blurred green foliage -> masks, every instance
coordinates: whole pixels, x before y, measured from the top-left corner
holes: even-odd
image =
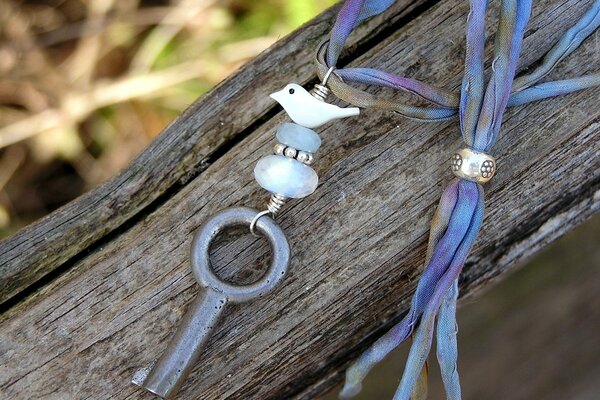
[[[156,136],[168,123],[205,92],[273,43],[336,2],[332,0],[230,0],[226,1],[204,0],[88,0],[40,1],[6,0],[0,12],[0,237],[7,236],[116,174]]]

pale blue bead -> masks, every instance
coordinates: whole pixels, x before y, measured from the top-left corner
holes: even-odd
[[[321,144],[321,139],[319,135],[311,129],[292,123],[283,123],[277,128],[276,137],[279,142],[295,149],[311,153],[315,153],[319,148]]]
[[[315,171],[308,166],[294,159],[278,155],[269,155],[260,159],[256,165],[254,170],[255,178],[260,186],[272,193],[282,195],[289,198],[303,198],[314,192],[318,185],[318,177]]]

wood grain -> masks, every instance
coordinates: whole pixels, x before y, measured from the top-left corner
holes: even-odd
[[[179,398],[224,399],[312,398],[338,381],[344,368],[367,345],[399,319],[406,308],[421,270],[430,219],[443,187],[452,178],[447,163],[452,150],[462,147],[456,123],[420,124],[386,113],[366,110],[360,119],[344,119],[321,130],[324,143],[315,166],[322,183],[315,194],[301,201],[290,202],[279,220],[294,249],[291,270],[283,286],[268,298],[229,308]],[[0,330],[0,392],[3,398],[96,399],[142,399],[150,396],[128,383],[133,373],[159,355],[198,288],[191,274],[188,255],[192,232],[215,211],[233,205],[261,206],[265,195],[252,180],[252,168],[257,159],[271,151],[274,127],[287,119],[281,112],[269,115],[270,104],[256,93],[284,85],[297,64],[304,73],[295,80],[306,82],[314,76],[298,49],[277,47],[285,55],[267,75],[239,82],[238,96],[218,97],[237,77],[225,83],[175,121],[148,151],[166,165],[146,165],[138,160],[129,168],[142,177],[136,190],[158,190],[154,180],[181,182],[176,190],[165,190],[158,205],[119,220],[126,225],[95,246],[88,245],[107,233],[94,233],[70,255],[58,255],[43,268],[52,268],[79,254],[65,270],[6,311]],[[502,276],[511,268],[600,209],[600,96],[593,90],[509,110],[495,152],[499,166],[498,176],[486,187],[488,209],[483,228],[463,275],[462,292],[471,294]],[[393,26],[368,47],[357,46],[350,64],[384,68],[451,88],[459,87],[464,49],[463,30],[467,7],[464,1],[452,0],[417,9],[411,21]],[[562,32],[576,20],[589,1],[537,1],[520,66],[521,70],[538,61]],[[239,240],[227,234],[212,256],[219,273],[236,281],[249,282],[261,273],[268,258],[268,245],[247,235]],[[577,76],[597,69],[599,35],[595,32],[551,77]],[[248,90],[257,90],[245,103],[264,103],[264,110],[246,118],[251,127],[232,140],[233,122],[225,116],[237,112],[228,105]],[[201,123],[192,117],[207,107],[218,109],[210,120],[227,122],[222,127],[195,137],[191,132]],[[167,145],[178,136],[188,137],[186,157]],[[320,37],[291,42],[309,52]],[[24,261],[37,259],[26,254],[39,246],[32,242],[22,249]],[[142,201],[126,188],[120,201]],[[382,17],[387,21],[401,21],[397,9]],[[179,171],[194,170],[197,174],[176,176],[167,164]],[[306,26],[304,31],[327,21],[327,15]],[[205,156],[227,140],[229,148]],[[62,241],[79,241],[72,230]],[[17,255],[11,247],[1,254]],[[209,156],[211,165],[201,164]]]
[[[458,315],[460,352],[459,366],[463,400],[533,400],[596,399],[600,390],[600,349],[597,328],[600,324],[600,297],[596,295],[600,283],[600,248],[597,243],[600,236],[600,213],[561,238],[526,264],[526,268],[517,270],[501,283],[493,286],[482,296],[464,301]],[[397,387],[401,367],[405,365],[410,343],[405,343],[388,358],[374,368],[365,381],[361,395],[355,400],[391,399]],[[437,363],[434,356],[430,361],[429,399],[445,399],[445,394]],[[338,400],[339,387],[335,387],[318,400]]]
[[[274,92],[290,81],[304,84],[314,79],[313,50],[329,31],[338,9],[334,7],[280,41],[192,105],[178,118],[135,160],[123,171],[104,185],[84,195],[8,239],[0,241],[0,303],[14,304],[19,293],[24,297],[71,268],[92,249],[109,242],[159,207],[230,149],[276,113],[273,101],[266,94]],[[359,28],[350,41],[345,61],[352,60],[359,49],[368,48],[390,29],[413,15],[418,7],[424,7],[426,0],[402,0],[393,5],[389,13],[375,18]]]

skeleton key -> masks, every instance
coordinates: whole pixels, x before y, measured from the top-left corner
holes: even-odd
[[[284,233],[274,220],[255,210],[243,206],[224,210],[213,216],[199,228],[192,242],[191,255],[192,268],[195,278],[204,289],[190,306],[168,347],[156,363],[137,372],[134,376],[132,382],[165,399],[172,398],[178,391],[196,363],[223,311],[228,303],[239,303],[258,298],[273,290],[286,274],[290,257],[290,248]],[[272,260],[268,272],[257,282],[247,285],[234,285],[221,280],[213,271],[210,265],[209,252],[211,243],[222,230],[228,227],[243,224],[249,224],[256,227],[270,242],[272,253]]]

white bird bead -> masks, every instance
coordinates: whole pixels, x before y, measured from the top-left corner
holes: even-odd
[[[292,120],[297,124],[309,128],[315,128],[335,119],[359,115],[360,111],[357,107],[342,108],[322,101],[314,97],[299,84],[291,83],[281,90],[270,95],[270,97],[277,101],[281,105]]]

